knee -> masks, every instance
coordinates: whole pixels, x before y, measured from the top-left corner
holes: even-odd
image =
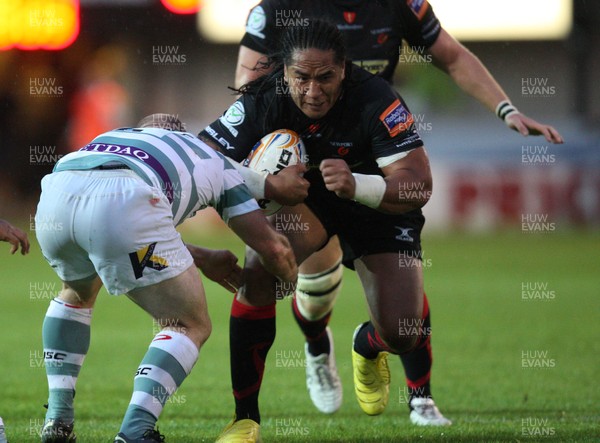
[[[420,338],[423,334],[422,328],[419,323],[421,319],[417,318],[403,318],[399,320],[398,324],[388,325],[380,330],[378,332],[381,338],[394,354],[401,354],[409,352],[415,348],[419,342]]]
[[[208,339],[210,336],[212,332],[212,324],[209,318],[207,317],[205,321],[204,320],[200,326],[199,326],[197,335],[198,345],[199,347],[203,345]]]
[[[157,320],[164,331],[166,329],[178,332],[186,336],[199,348],[208,340],[212,332],[212,324],[207,312],[204,310],[198,308],[197,312],[191,313],[183,318],[164,320]]]
[[[172,328],[185,335],[199,348],[207,341],[211,334],[212,330],[212,325],[209,319],[200,323],[190,323],[182,324],[177,328]]]
[[[243,274],[243,284],[239,289],[237,295],[238,299],[243,300],[243,302],[252,306],[262,306],[274,303],[279,295],[293,290],[293,285],[280,282],[264,268],[257,253],[248,248],[246,255]]]
[[[201,308],[196,316],[194,316],[192,330],[193,337],[192,339],[199,347],[203,345],[209,338],[212,332],[212,323],[207,311],[207,310]]]
[[[315,274],[299,274],[296,290],[296,298],[299,310],[305,318],[311,321],[319,320],[332,310],[336,299],[341,289],[343,270],[340,262],[333,267],[321,273]]]

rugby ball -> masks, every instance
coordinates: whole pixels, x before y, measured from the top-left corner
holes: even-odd
[[[244,160],[243,165],[252,169],[260,173],[276,174],[286,167],[292,165],[302,163],[306,161],[306,153],[304,143],[298,134],[292,130],[284,129],[280,129],[266,135],[258,141],[246,159]],[[281,209],[282,205],[272,200],[262,199],[257,201],[265,214],[266,215],[272,215]]]

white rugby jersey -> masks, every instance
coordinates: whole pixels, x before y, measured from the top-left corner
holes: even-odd
[[[54,172],[69,170],[83,170],[92,169],[102,165],[117,163],[125,164],[150,185],[161,190],[171,204],[174,224],[178,225],[197,211],[208,206],[214,207],[226,223],[230,218],[250,212],[259,208],[236,169],[220,154],[191,134],[156,128],[120,128],[100,135],[79,150],[62,157],[54,167]]]

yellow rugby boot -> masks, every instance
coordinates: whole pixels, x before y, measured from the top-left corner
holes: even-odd
[[[236,420],[235,417],[225,428],[216,440],[216,443],[259,443],[262,441],[260,437],[260,425],[253,420],[249,419]]]
[[[352,356],[355,392],[359,405],[364,412],[369,415],[379,415],[384,411],[388,403],[389,397],[390,373],[387,360],[388,352],[380,352],[375,359],[367,359],[352,349]]]

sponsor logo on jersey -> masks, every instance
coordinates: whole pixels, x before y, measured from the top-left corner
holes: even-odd
[[[414,144],[420,141],[420,137],[416,132],[413,128],[413,130],[409,135],[401,141],[395,143],[395,146],[402,149],[407,147],[410,149],[414,149]]]
[[[336,153],[340,156],[344,156],[348,154],[353,144],[352,142],[348,142],[330,141],[329,144],[337,148]]]
[[[237,101],[232,105],[230,106],[223,116],[219,117],[221,122],[231,133],[236,138],[239,132],[234,127],[239,125],[244,121],[245,117],[245,111],[244,107],[242,103]]]
[[[161,271],[169,266],[167,260],[154,254],[154,250],[156,246],[157,242],[155,242],[135,252],[129,253],[129,257],[133,268],[135,278],[138,279],[143,276],[143,272],[146,267],[153,269],[157,271]]]
[[[211,135],[216,141],[228,150],[236,149],[234,148],[236,147],[230,145],[228,141],[225,138],[221,137],[210,125],[205,128],[205,129],[207,133]]]
[[[344,19],[348,24],[352,24],[355,22],[356,16],[356,12],[346,11],[343,14]]]
[[[172,191],[173,187],[169,176],[162,164],[150,154],[143,150],[133,146],[103,143],[96,143],[92,142],[79,150],[80,151],[97,152],[115,154],[137,159],[138,160],[143,162],[155,171],[164,183],[164,190],[169,202],[173,203],[173,195]]]
[[[348,24],[342,23],[337,25],[338,30],[344,32],[360,30],[364,29],[364,25],[362,24]]]
[[[408,233],[414,229],[412,228],[405,228],[397,226],[394,227],[402,232],[395,237],[397,240],[409,242],[414,242],[414,238]]]
[[[418,18],[420,20],[422,19],[426,12],[428,7],[428,3],[427,0],[407,0],[407,5],[410,7],[412,11]]]
[[[391,137],[394,137],[402,132],[406,131],[414,122],[412,114],[403,106],[399,99],[396,99],[380,116],[379,118],[387,129]]]
[[[262,32],[266,25],[266,16],[264,10],[260,5],[251,10],[246,26],[246,32],[250,34],[258,37],[264,39],[266,35]]]
[[[362,68],[375,75],[381,72],[388,66],[389,62],[388,60],[353,60],[353,64],[354,64]]]
[[[377,43],[380,45],[384,44],[389,38],[389,35],[386,33],[382,33],[378,35],[377,39]]]
[[[393,28],[388,26],[387,27],[383,27],[379,28],[371,29],[370,32],[371,35],[377,35],[383,33],[389,33],[393,31]]]

